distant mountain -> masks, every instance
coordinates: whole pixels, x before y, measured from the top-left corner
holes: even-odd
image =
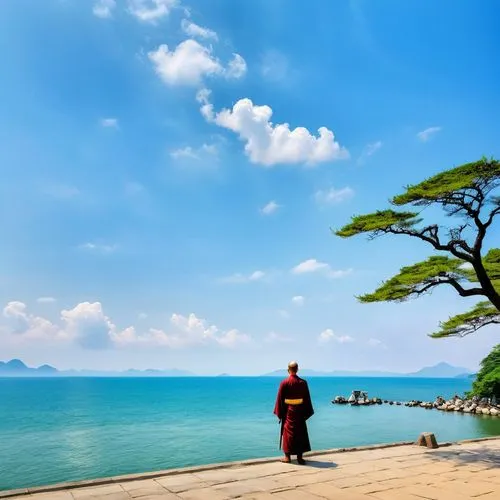
[[[326,372],[309,369],[300,369],[300,375],[306,377],[399,377],[404,376],[403,374],[390,372],[376,371],[362,371],[358,372],[352,371],[336,371]],[[264,377],[287,377],[287,372],[286,368],[281,370],[278,370],[262,375]]]
[[[337,371],[325,372],[308,369],[301,369],[299,374],[305,377],[404,377],[427,378],[453,378],[457,377],[461,378],[470,377],[470,372],[466,368],[453,366],[443,362],[433,366],[423,368],[415,373],[402,373],[378,371]],[[265,377],[283,377],[287,376],[287,369],[278,370],[262,375]]]
[[[31,368],[24,364],[21,360],[17,359],[12,360],[7,362],[0,362],[0,376],[13,376],[17,377],[28,376],[48,376],[53,375],[58,373],[57,369],[51,366],[47,365],[43,365],[38,368]]]
[[[453,378],[459,375],[470,374],[470,371],[465,368],[461,367],[456,367],[444,362],[442,362],[430,367],[425,367],[418,371],[417,372],[408,374],[408,376],[412,377],[433,378]]]
[[[31,368],[18,359],[14,359],[7,362],[0,361],[0,377],[44,377],[67,376],[86,376],[115,377],[119,376],[126,377],[184,377],[195,376],[192,372],[177,369],[163,370],[150,369],[142,370],[138,370],[132,369],[120,372],[112,371],[78,370],[73,370],[61,371],[49,365],[45,364],[37,368]]]

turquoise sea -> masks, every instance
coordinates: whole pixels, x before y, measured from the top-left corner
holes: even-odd
[[[90,378],[0,379],[0,490],[22,487],[233,460],[278,455],[278,424],[272,413],[276,391],[280,379],[272,378]],[[458,379],[358,378],[310,378],[309,383],[316,413],[309,424],[312,445],[315,450],[414,439],[423,431],[435,432],[439,440],[454,440],[500,434],[500,419],[385,405],[368,407],[334,406],[330,400],[337,395],[348,396],[353,389],[367,390],[370,396],[403,401],[412,399],[431,400],[439,394],[447,397],[469,390],[470,381]]]

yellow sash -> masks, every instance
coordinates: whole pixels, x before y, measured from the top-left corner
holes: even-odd
[[[303,403],[303,399],[285,399],[285,404],[292,405],[299,405]]]

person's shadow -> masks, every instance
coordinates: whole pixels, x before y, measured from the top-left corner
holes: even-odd
[[[306,463],[305,466],[308,467],[323,469],[327,469],[336,468],[337,464],[333,462],[321,461],[306,459]]]

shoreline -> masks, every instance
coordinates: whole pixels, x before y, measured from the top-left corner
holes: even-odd
[[[210,464],[199,466],[178,468],[108,477],[86,480],[65,482],[47,485],[7,490],[0,490],[0,499],[15,497],[22,497],[42,493],[46,493],[83,488],[102,486],[119,483],[126,483],[134,481],[150,480],[165,477],[178,476],[227,469],[244,468],[253,466],[277,463],[277,457],[266,458]],[[308,458],[330,455],[340,455],[350,453],[363,452],[411,446],[415,446],[415,441],[404,441],[398,442],[354,447],[315,451],[306,454]],[[462,440],[455,442],[439,442],[439,448],[486,442],[500,442],[500,435],[488,437]]]

